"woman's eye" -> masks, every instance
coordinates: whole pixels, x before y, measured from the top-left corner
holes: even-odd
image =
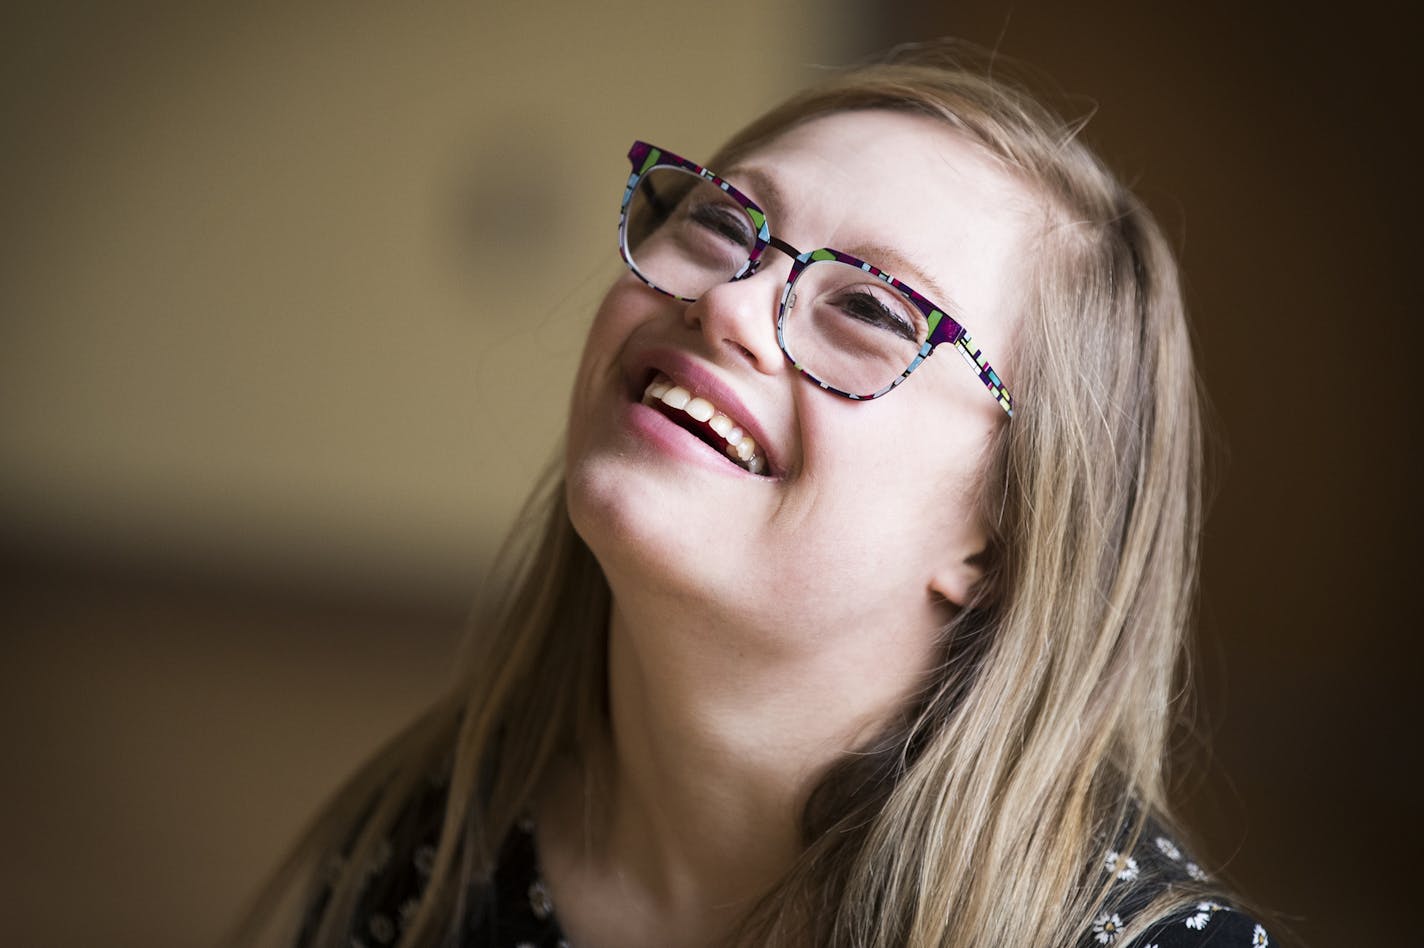
[[[918,342],[913,323],[908,315],[886,305],[878,296],[866,291],[846,291],[838,302],[838,308],[850,317],[873,326],[884,329],[913,342]]]
[[[690,207],[689,217],[694,223],[711,231],[733,243],[748,250],[752,248],[755,242],[755,237],[745,213],[739,208],[723,203],[701,203]]]

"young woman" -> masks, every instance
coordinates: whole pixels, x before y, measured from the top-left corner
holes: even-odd
[[[657,145],[634,144],[619,230],[628,272],[611,287],[595,315],[574,389],[564,463],[536,506],[528,553],[514,557],[507,597],[474,629],[455,687],[348,785],[313,828],[272,891],[311,868],[300,945],[881,946],[1268,945],[1265,929],[1229,905],[1181,846],[1163,798],[1163,756],[1194,583],[1199,514],[1200,444],[1196,383],[1175,264],[1155,222],[1065,124],[1015,86],[944,51],[918,49],[804,92],[742,130],[705,168]]]

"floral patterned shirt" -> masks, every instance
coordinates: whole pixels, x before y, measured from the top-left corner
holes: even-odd
[[[1167,835],[1150,822],[1131,851],[1110,850],[1102,861],[1102,871],[1112,877],[1107,906],[1095,919],[1079,945],[1084,948],[1118,945],[1122,948],[1262,948],[1273,944],[1265,928],[1250,916],[1233,908],[1225,899],[1203,899],[1156,922],[1128,942],[1121,942],[1120,933],[1136,914],[1167,887],[1185,882],[1208,883],[1210,877]]]
[[[1265,948],[1273,943],[1264,927],[1223,900],[1204,900],[1159,921],[1126,943],[1119,936],[1132,917],[1165,887],[1184,880],[1207,881],[1207,875],[1169,837],[1148,828],[1131,852],[1110,851],[1103,860],[1102,871],[1113,876],[1107,906],[1084,934],[1079,948]],[[493,886],[481,886],[468,892],[461,931],[447,939],[447,948],[573,948],[557,922],[554,906],[539,869],[533,824],[524,820],[510,834],[500,849]],[[432,868],[444,805],[444,787],[436,783],[420,802],[403,814],[367,869],[367,877],[350,930],[349,948],[384,948],[395,945],[413,917]],[[308,945],[327,894],[324,890],[313,906],[297,944],[301,948]],[[343,869],[339,859],[331,867],[333,872]]]

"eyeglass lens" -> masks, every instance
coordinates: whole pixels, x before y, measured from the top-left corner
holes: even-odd
[[[911,364],[928,335],[927,321],[921,311],[894,287],[855,266],[832,260],[812,262],[803,268],[787,298],[782,326],[784,348],[798,365],[824,383],[851,394],[868,395],[887,387]],[[758,230],[744,208],[712,182],[675,168],[653,168],[643,175],[629,202],[624,229],[625,251],[635,271],[656,287],[680,298],[695,299],[742,272],[754,248]]]

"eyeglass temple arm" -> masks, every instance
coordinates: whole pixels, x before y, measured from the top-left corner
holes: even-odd
[[[953,345],[989,392],[1009,416],[1013,416],[1012,398],[984,354],[961,324],[936,308],[930,315],[931,325],[930,336],[921,352],[921,358],[926,357],[937,347],[946,343]]]

